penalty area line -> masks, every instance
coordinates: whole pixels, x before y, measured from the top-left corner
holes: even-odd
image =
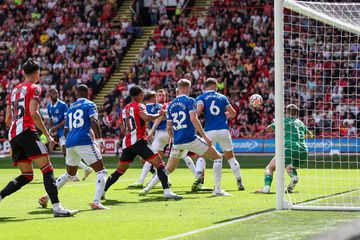
[[[220,223],[206,227],[179,234],[171,236],[161,239],[162,240],[178,239],[179,238],[184,237],[202,232],[219,228],[236,223],[248,220],[250,220],[257,217],[262,216],[268,215],[272,213],[278,211],[275,209],[271,209],[247,215],[240,217],[238,217],[232,220]]]

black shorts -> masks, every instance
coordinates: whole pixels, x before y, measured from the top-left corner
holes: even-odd
[[[25,131],[16,136],[12,139],[10,140],[10,144],[12,151],[12,157],[13,165],[16,166],[18,162],[30,162],[34,159],[39,157],[48,155],[48,152],[46,146],[41,142],[37,132],[31,131],[30,129],[26,129]]]
[[[142,158],[146,161],[148,161],[152,159],[157,156],[158,156],[158,153],[146,140],[142,139],[138,141],[133,145],[124,149],[121,155],[120,160],[121,163],[129,163],[133,162],[133,161],[136,156],[140,156]]]

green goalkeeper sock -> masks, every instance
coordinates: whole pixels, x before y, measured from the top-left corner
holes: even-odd
[[[268,175],[266,174],[264,178],[265,184],[265,186],[271,186],[272,180],[273,180],[273,176],[272,175]]]
[[[297,177],[298,175],[296,169],[292,169],[290,173],[289,174],[290,178]]]

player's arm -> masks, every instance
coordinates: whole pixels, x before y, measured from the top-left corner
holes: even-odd
[[[9,105],[8,104],[6,110],[5,123],[8,128],[12,127],[11,126],[11,106]]]
[[[313,133],[306,127],[306,137],[309,138],[314,138],[315,137]]]
[[[199,120],[197,115],[197,111],[191,111],[189,112],[190,116],[190,119],[195,128],[204,139],[209,145],[212,145],[212,141],[211,140],[207,135],[204,130]]]
[[[274,132],[275,130],[275,124],[273,123],[269,125],[268,125],[265,130],[267,131],[265,132]]]
[[[55,132],[59,129],[65,125],[65,120],[62,121],[62,122],[52,128],[51,131]],[[52,123],[52,120],[51,121]]]
[[[149,114],[146,110],[142,110],[141,112],[140,110],[140,115],[141,119],[142,119],[147,122],[150,121],[154,121],[159,118],[163,116],[164,114],[164,110],[158,110],[160,111],[156,114]]]
[[[148,135],[153,135],[158,127],[162,121],[166,119],[166,117],[164,116],[157,118],[154,123],[152,128],[149,130]]]
[[[233,105],[229,104],[226,106],[226,110],[225,114],[228,119],[236,117],[236,113],[237,114],[235,110],[232,106]]]
[[[172,138],[172,141],[174,137],[173,132],[173,124],[171,120],[168,120],[167,123],[166,127],[168,134],[171,140]]]
[[[201,116],[202,112],[203,113],[204,108],[204,104],[201,100],[197,102],[197,115],[200,116]]]
[[[103,141],[100,127],[100,123],[97,117],[95,116],[93,116],[90,118],[91,122],[91,128],[93,132],[95,139],[95,140],[98,144],[100,147],[102,153],[104,153],[105,149]]]
[[[31,99],[30,102],[29,107],[29,111],[32,118],[33,119],[36,126],[46,137],[48,141],[50,144],[50,148],[51,150],[55,143],[53,138],[50,135],[44,124],[44,123],[39,112],[39,101],[35,99]]]

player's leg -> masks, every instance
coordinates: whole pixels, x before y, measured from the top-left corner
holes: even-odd
[[[78,212],[77,210],[68,210],[63,208],[60,203],[58,197],[58,191],[56,183],[54,176],[54,172],[48,155],[44,155],[46,156],[42,156],[34,158],[33,161],[38,165],[41,170],[43,174],[43,178],[45,189],[51,201],[55,217],[65,217],[72,216]]]
[[[83,177],[82,179],[83,181],[86,180],[86,179],[91,173],[93,171],[91,167],[87,166],[81,159],[78,166],[79,167],[83,170]]]
[[[130,163],[134,161],[132,160],[136,157],[134,156],[132,159],[128,158],[127,159],[129,160],[123,160],[126,155],[124,155],[124,152],[123,152],[120,158],[121,159],[118,164],[117,169],[110,175],[106,181],[104,191],[103,197],[101,198],[105,198],[105,194],[112,185],[117,182],[118,179],[126,172],[129,167]]]
[[[224,151],[224,155],[225,159],[227,159],[228,162],[237,181],[238,189],[238,190],[243,191],[245,190],[245,188],[243,184],[240,169],[240,165],[238,161],[236,159],[233,151],[232,150],[230,151]]]
[[[103,206],[100,202],[101,197],[103,196],[105,187],[107,171],[103,163],[101,154],[99,149],[97,145],[96,144],[93,144],[89,145],[79,146],[79,155],[86,163],[88,165],[95,171],[97,175],[96,180],[96,186],[93,201],[91,205],[91,209],[95,210],[99,210],[110,209],[107,207]]]
[[[286,189],[288,193],[292,193],[295,187],[299,180],[298,175],[296,168],[293,167],[292,164],[286,166],[286,171],[289,176],[291,179],[289,184]]]
[[[204,158],[212,160],[214,162],[213,165],[214,184],[214,188],[213,195],[216,196],[227,196],[231,195],[227,193],[221,189],[221,185],[222,167],[222,155],[216,150],[214,146],[210,146],[204,154],[203,153]]]
[[[20,175],[9,182],[0,192],[0,201],[6,197],[14,193],[33,180],[33,171],[32,162],[29,160],[20,160],[22,161],[17,161],[16,166],[20,169],[21,173],[21,175]]]
[[[162,159],[158,154],[155,149],[153,149],[150,145],[146,145],[145,140],[142,146],[138,146],[138,151],[144,159],[148,161],[156,167],[157,173],[157,177],[154,177],[150,182],[147,187],[142,190],[139,194],[143,195],[154,186],[155,186],[158,181],[160,181],[164,190],[164,198],[174,199],[178,200],[183,197],[177,195],[170,190],[168,179],[168,173],[174,171],[178,164],[180,158],[176,158],[172,153],[168,162],[165,169],[165,164]],[[182,157],[186,156],[186,151],[185,153]],[[173,147],[172,152],[175,151]]]
[[[300,161],[305,161],[307,158],[307,149],[303,149],[299,148],[301,149],[285,149],[285,167],[286,171],[291,179],[289,184],[287,187],[286,191],[290,193],[292,193],[295,187],[299,180],[298,174],[296,168],[300,168]]]
[[[272,159],[266,167],[265,170],[264,179],[265,187],[259,190],[255,190],[255,193],[269,193],[270,191],[271,186],[273,179],[273,172],[275,171],[276,167],[276,161],[274,156]]]
[[[197,175],[196,168],[194,162],[191,157],[187,156],[186,155],[183,159],[189,169],[191,170],[195,177],[196,179]]]
[[[238,188],[241,191],[245,190],[244,186],[243,186],[241,174],[240,169],[240,165],[238,161],[236,160],[233,149],[233,145],[231,135],[229,131],[230,130],[224,129],[223,130],[215,131],[209,131],[212,133],[208,136],[213,140],[214,143],[214,139],[220,146],[224,154],[225,159],[227,160],[235,177],[237,182]]]
[[[169,173],[173,172],[178,165],[180,161],[180,158],[170,157],[168,160],[168,161],[165,168],[167,172],[168,173]],[[139,192],[139,195],[146,195],[146,193],[150,191],[155,185],[159,183],[160,180],[157,174],[156,176],[154,176],[144,189]],[[168,184],[169,186],[169,181]]]
[[[138,181],[128,186],[130,188],[142,188],[146,177],[148,173],[151,169],[152,168],[152,164],[148,162],[141,159],[141,162],[143,162],[143,166],[140,177]]]
[[[153,158],[149,159],[148,161],[156,167],[157,173],[157,177],[161,183],[164,190],[164,196],[165,198],[178,200],[182,199],[182,197],[174,193],[170,190],[168,178],[168,172],[170,173],[174,171],[179,163],[179,159],[172,159],[171,156],[165,169],[165,164],[164,162],[159,155],[158,155]],[[156,177],[155,177],[151,180],[155,181]],[[149,185],[151,184],[150,182]]]
[[[80,157],[78,154],[78,147],[72,147],[67,150],[66,158],[65,156],[66,168],[66,172],[58,177],[56,181],[56,184],[57,190],[61,189],[67,182],[72,181],[72,180],[76,175],[77,171],[77,167]],[[46,208],[48,203],[49,197],[49,195],[44,195],[39,199],[39,203],[41,207]]]

